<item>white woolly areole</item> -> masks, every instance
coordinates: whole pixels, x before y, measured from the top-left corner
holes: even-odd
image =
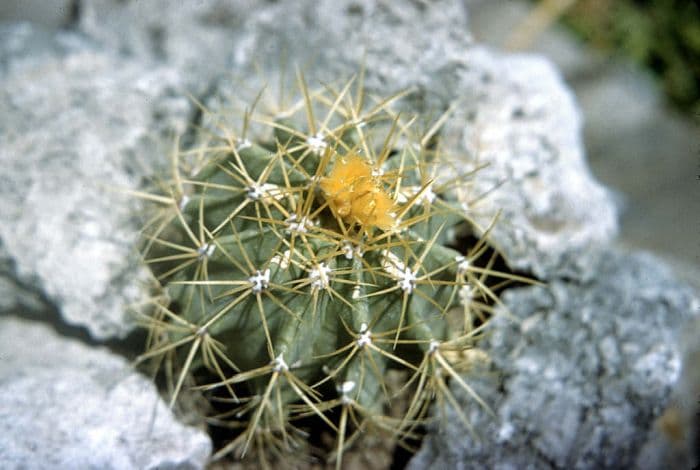
[[[364,254],[360,246],[354,244],[350,242],[344,242],[342,248],[343,253],[346,259],[350,260],[354,257],[362,258],[363,254]]]
[[[183,211],[187,205],[189,203],[190,199],[187,195],[183,195],[180,200],[178,206],[178,208],[181,210],[179,211]]]
[[[242,139],[238,138],[240,139],[236,139],[236,150],[239,151],[248,148],[252,147],[252,143],[247,139]]]
[[[332,271],[325,263],[321,263],[313,267],[309,272],[309,278],[311,281],[311,287],[314,289],[327,289],[329,286],[330,276],[329,276]]]
[[[353,381],[349,380],[344,382],[337,387],[337,390],[340,395],[341,403],[347,405],[351,403],[352,399],[347,395],[355,389],[356,383]]]
[[[364,346],[372,344],[371,336],[371,332],[370,332],[366,323],[362,323],[360,330],[360,334],[358,338],[357,343],[358,347],[363,348]]]
[[[469,285],[465,285],[460,288],[458,295],[460,302],[463,306],[469,306],[473,300],[475,296],[474,289]]]
[[[455,257],[455,261],[457,262],[457,270],[458,274],[462,275],[466,273],[469,269],[471,266],[471,262],[463,256],[460,255]]]
[[[274,184],[270,184],[266,183],[261,185],[255,183],[247,188],[246,196],[249,200],[253,201],[257,201],[263,198],[268,196],[273,195],[273,198],[278,192],[278,186]]]
[[[280,353],[272,362],[273,371],[278,372],[285,372],[289,370],[289,368],[283,357],[283,353]]]
[[[396,280],[400,289],[409,294],[416,288],[417,277],[410,267],[406,266],[396,255],[387,250],[382,250],[382,267],[388,274]]]
[[[249,277],[248,281],[252,284],[252,292],[256,294],[263,291],[269,287],[270,276],[270,272],[269,268],[262,271],[257,271],[253,276]]]
[[[297,217],[295,213],[284,222],[288,225],[287,232],[308,233],[308,228],[313,227],[313,223],[306,217],[303,217],[297,221]]]
[[[406,267],[400,277],[397,281],[398,286],[405,292],[409,294],[413,291],[416,285],[417,278],[410,268]]]
[[[363,348],[364,346],[372,344],[371,335],[369,331],[368,332],[362,333],[359,337],[357,341],[357,343],[358,347]]]
[[[435,353],[438,349],[440,344],[438,341],[433,339],[433,340],[430,341],[429,346],[428,353],[431,354]]]
[[[317,154],[321,154],[327,146],[326,142],[325,142],[323,134],[320,132],[313,136],[308,137],[306,142],[309,147],[311,151]]]
[[[344,382],[337,387],[337,391],[342,394],[346,394],[350,392],[355,388],[356,384],[354,381],[349,380]]]
[[[206,258],[210,257],[214,252],[216,248],[216,245],[207,243],[205,243],[197,249],[198,257],[200,260]]]
[[[345,258],[349,260],[353,259],[354,255],[354,250],[352,244],[348,242],[346,242],[343,246],[343,248],[342,248]]]
[[[424,188],[420,186],[409,186],[402,189],[399,194],[397,202],[402,203],[406,203],[412,198],[416,196]],[[437,197],[436,193],[432,191],[432,186],[430,186],[419,196],[416,202],[419,205],[429,204],[435,201]]]

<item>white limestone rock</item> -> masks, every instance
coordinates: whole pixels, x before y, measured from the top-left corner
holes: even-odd
[[[14,276],[25,284],[31,284],[57,306],[68,323],[87,328],[92,336],[99,339],[126,335],[133,327],[133,320],[127,313],[127,306],[141,298],[145,271],[137,261],[134,250],[138,225],[133,202],[123,191],[136,188],[149,167],[166,161],[164,147],[166,130],[183,126],[190,105],[181,93],[177,72],[165,66],[154,67],[101,52],[80,36],[65,32],[46,36],[27,24],[0,28],[0,78],[3,84],[0,95],[0,154],[3,170],[0,180],[0,238],[14,265]]]
[[[0,465],[7,469],[93,468],[112,469],[203,469],[211,452],[211,443],[207,435],[200,430],[180,424],[159,396],[154,384],[148,379],[135,372],[124,359],[103,348],[93,348],[72,339],[61,337],[44,324],[0,316],[0,456]]]

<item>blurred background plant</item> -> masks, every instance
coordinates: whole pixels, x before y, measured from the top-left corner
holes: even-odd
[[[692,0],[532,0],[533,7],[530,13],[518,26],[506,41],[506,46],[512,49],[524,49],[531,46],[536,37],[557,22],[562,23],[589,46],[607,55],[626,57],[654,74],[668,99],[673,105],[685,112],[700,112],[700,6]]]
[[[661,84],[668,99],[681,110],[696,112],[700,111],[700,7],[697,2],[689,0],[578,0],[563,14],[562,21],[591,46],[607,53],[621,54],[652,71]]]

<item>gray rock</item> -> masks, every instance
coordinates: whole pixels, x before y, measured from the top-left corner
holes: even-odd
[[[218,0],[185,0],[174,3],[168,0],[160,0],[145,2],[124,2],[116,0],[98,0],[84,3],[79,22],[79,29],[106,49],[125,57],[155,64],[168,64],[181,72],[184,90],[197,94],[207,87],[211,79],[224,71],[237,66],[236,50],[241,47],[241,35],[251,12],[266,9],[266,5],[255,5],[261,2],[241,0],[226,2]]]
[[[76,11],[76,2],[73,0],[56,0],[48,3],[42,0],[6,0],[0,4],[0,22],[12,22],[27,21],[56,29],[67,26],[72,20],[72,16]]]
[[[34,316],[43,313],[49,308],[33,286],[22,283],[18,280],[14,274],[14,269],[12,259],[0,240],[0,314],[23,312],[31,312]]]
[[[446,148],[462,149],[467,158],[460,171],[468,171],[479,165],[489,165],[477,175],[464,197],[471,215],[484,227],[488,226],[494,214],[501,210],[501,216],[492,233],[491,240],[499,249],[512,267],[531,272],[544,279],[573,270],[586,270],[584,254],[591,246],[602,245],[613,239],[617,230],[615,205],[610,195],[592,176],[587,166],[581,139],[580,115],[573,96],[563,82],[560,75],[547,60],[531,55],[507,55],[483,48],[473,48],[468,52],[467,66],[461,76],[457,111],[445,128]],[[474,205],[470,201],[490,192],[489,196]]]
[[[160,147],[166,130],[183,126],[189,106],[179,89],[178,74],[171,68],[124,60],[100,51],[79,36],[68,33],[46,36],[25,24],[0,29],[0,75],[3,85],[0,95],[0,159],[4,168],[0,181],[0,238],[14,262],[14,276],[25,284],[33,285],[58,306],[67,322],[87,327],[95,339],[124,335],[134,326],[126,312],[128,304],[140,298],[145,273],[133,255],[137,225],[132,200],[118,191],[134,189],[153,161],[164,161],[165,149]]]
[[[463,62],[465,49],[469,42],[463,9],[459,2],[442,0],[429,4],[422,2],[378,2],[371,0],[278,1],[274,2],[199,0],[180,1],[176,9],[166,0],[150,2],[122,2],[115,0],[99,0],[86,4],[79,28],[107,48],[147,60],[167,62],[182,70],[188,83],[198,90],[209,80],[226,72],[235,75],[232,83],[238,96],[248,92],[251,99],[263,84],[273,83],[282,63],[300,66],[312,76],[326,80],[337,81],[357,72],[363,60],[366,66],[370,90],[393,93],[407,87],[418,85],[430,95],[441,96],[434,104],[444,106],[455,86],[455,64]],[[416,27],[416,18],[420,18],[420,27]],[[255,72],[258,66],[264,73]]]
[[[408,468],[629,468],[634,465],[647,442],[655,437],[651,431],[655,420],[665,409],[683,368],[694,368],[692,363],[683,364],[679,336],[690,320],[700,313],[691,289],[683,286],[659,260],[649,255],[628,255],[615,251],[590,252],[596,275],[591,279],[553,280],[546,286],[510,290],[503,300],[519,322],[510,321],[504,316],[495,317],[483,347],[491,356],[494,368],[488,375],[468,377],[495,411],[498,419],[492,419],[455,386],[452,390],[470,414],[481,439],[473,440],[453,414],[431,432]],[[685,458],[692,461],[687,449]]]
[[[646,443],[640,452],[635,464],[638,469],[652,470],[672,465],[676,468],[697,468],[700,456],[698,446],[700,435],[700,369],[698,365],[700,361],[700,315],[685,328],[681,343],[683,354],[683,364],[680,378],[671,396],[668,406],[662,415],[657,419]],[[700,312],[700,302],[696,302],[693,309],[696,313]]]
[[[606,55],[589,47],[562,25],[554,23],[525,46],[528,51],[547,57],[557,65],[576,96],[584,119],[583,138],[591,170],[601,182],[619,194],[620,238],[627,246],[655,252],[666,257],[688,282],[700,288],[700,246],[697,242],[698,219],[687,215],[700,213],[700,200],[697,196],[697,153],[700,143],[697,119],[679,114],[664,102],[662,91],[649,73],[615,55]],[[526,19],[533,6],[532,2],[524,0],[494,1],[490,0],[463,0],[469,12],[469,29],[479,43],[502,47]]]
[[[0,465],[7,469],[33,468],[188,469],[204,468],[211,451],[211,443],[204,432],[179,423],[158,395],[156,388],[150,380],[134,372],[125,360],[104,349],[92,348],[73,340],[60,337],[45,325],[7,317],[0,317],[0,453]]]

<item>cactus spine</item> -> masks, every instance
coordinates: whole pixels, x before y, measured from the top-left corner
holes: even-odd
[[[485,277],[497,275],[488,260],[479,267],[475,261],[487,255],[483,241],[462,253],[446,245],[455,227],[472,225],[463,208],[449,195],[456,185],[435,178],[449,163],[433,144],[440,122],[424,135],[415,135],[410,123],[392,111],[392,102],[401,95],[367,104],[361,77],[340,87],[310,91],[299,74],[300,101],[275,116],[246,113],[240,134],[222,126],[195,149],[177,152],[172,179],[159,195],[142,194],[160,207],[144,230],[144,257],[163,287],[163,294],[152,299],[148,315],[149,349],[140,359],[172,359],[176,365],[173,401],[189,375],[205,369],[218,378],[198,388],[224,390],[236,408],[216,421],[232,420],[244,429],[240,435],[218,452],[219,456],[235,450],[240,456],[253,444],[265,450],[293,449],[299,435],[294,425],[297,419],[316,415],[337,435],[336,462],[339,467],[344,450],[359,433],[373,427],[399,438],[412,436],[434,396],[456,405],[445,383],[450,377],[481,405],[487,406],[457,372],[474,354],[474,316],[485,317],[496,297],[486,286]],[[401,418],[388,418],[385,410],[392,395],[384,378],[391,369],[405,370],[406,411]],[[459,329],[447,326],[455,306],[465,313]]]

